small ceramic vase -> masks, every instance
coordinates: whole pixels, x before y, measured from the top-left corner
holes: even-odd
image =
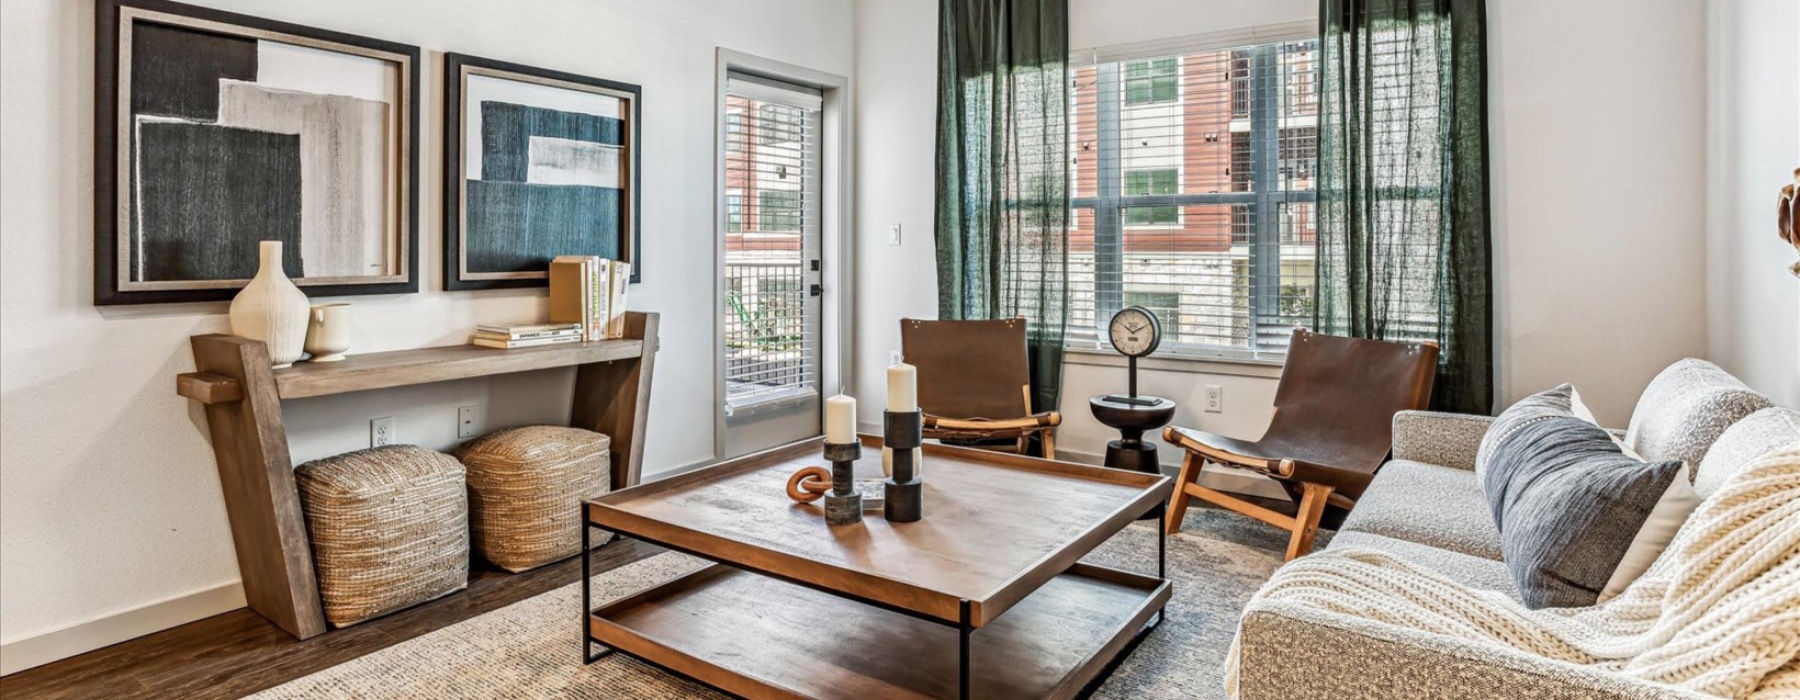
[[[346,303],[312,305],[304,350],[311,355],[310,362],[336,362],[346,358],[345,352],[350,346],[350,304]]]
[[[235,335],[261,341],[266,344],[274,369],[289,367],[302,356],[306,338],[310,307],[307,296],[285,275],[282,254],[283,244],[279,241],[262,241],[259,246],[260,266],[256,275],[231,302],[229,314],[231,331]]]

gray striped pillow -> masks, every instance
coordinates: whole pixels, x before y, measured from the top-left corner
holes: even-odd
[[[1485,460],[1481,481],[1501,537],[1502,555],[1528,608],[1593,606],[1661,496],[1681,470],[1681,461],[1645,463],[1624,454],[1606,431],[1568,412],[1568,384],[1526,399],[1504,412],[1496,421],[1482,447]]]

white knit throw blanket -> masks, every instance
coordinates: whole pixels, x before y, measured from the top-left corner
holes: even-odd
[[[1339,614],[1617,672],[1625,676],[1727,698],[1800,698],[1800,443],[1764,455],[1700,504],[1650,569],[1614,599],[1594,607],[1530,610],[1502,592],[1471,590],[1442,575],[1373,550],[1348,548],[1306,556],[1281,568],[1252,600],[1281,600]],[[1227,692],[1236,698],[1238,652],[1234,643],[1226,668]]]

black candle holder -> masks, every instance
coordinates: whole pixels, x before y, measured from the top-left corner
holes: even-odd
[[[918,466],[914,462],[914,449],[922,443],[922,410],[907,412],[884,411],[884,446],[891,450],[891,474],[884,483],[884,511],[886,519],[892,522],[913,522],[922,519],[922,483],[918,477]]]
[[[854,464],[861,456],[861,442],[841,443],[824,442],[823,454],[826,459],[832,463],[832,490],[824,496],[824,509],[828,525],[846,525],[862,522],[862,494],[855,489]]]

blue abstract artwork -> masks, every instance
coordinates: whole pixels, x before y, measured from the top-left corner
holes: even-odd
[[[485,75],[469,76],[462,85],[461,188],[460,232],[455,247],[460,257],[452,283],[515,280],[542,280],[550,260],[560,255],[591,255],[618,260],[630,258],[632,162],[628,156],[630,102],[609,90],[580,90],[573,86]]]

